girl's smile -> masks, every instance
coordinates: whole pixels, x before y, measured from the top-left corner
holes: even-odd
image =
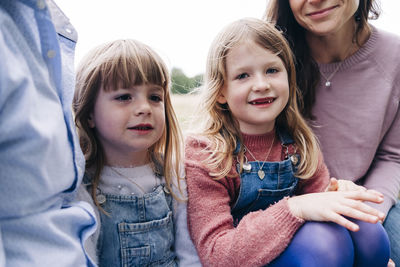
[[[147,158],[148,148],[157,142],[163,134],[165,127],[164,94],[163,89],[156,85],[148,84],[143,84],[125,89],[109,90],[107,91],[101,88],[97,97],[90,122],[90,126],[96,130],[99,139],[107,157],[107,162],[110,166],[116,161],[120,167],[125,160],[129,166],[134,161],[139,164],[147,163],[142,160]]]
[[[144,135],[149,133],[154,129],[152,125],[150,124],[139,124],[132,127],[127,128],[137,134]]]
[[[242,132],[248,134],[263,134],[271,131],[274,127],[276,117],[282,112],[288,102],[289,94],[289,87],[287,71],[282,61],[278,56],[267,49],[251,41],[246,41],[239,44],[230,49],[226,57],[226,78],[218,100],[219,104],[227,104],[232,115],[238,122]]]
[[[276,98],[271,97],[268,97],[264,98],[260,98],[249,101],[250,104],[253,105],[259,106],[262,107],[266,106],[270,106],[270,104],[272,104],[275,99]]]

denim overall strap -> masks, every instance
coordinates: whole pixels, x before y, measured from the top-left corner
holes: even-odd
[[[238,198],[231,210],[231,213],[234,218],[235,224],[239,223],[239,222],[243,216],[252,211],[256,211],[261,209],[265,209],[272,204],[280,200],[284,197],[293,195],[297,186],[298,178],[295,177],[296,167],[292,160],[291,155],[289,155],[285,160],[276,162],[259,162],[248,162],[251,166],[251,170],[240,173],[241,184]],[[277,129],[277,133],[280,139],[282,146],[287,147],[288,145],[293,144],[293,140],[285,130]],[[257,173],[259,169],[260,164],[263,164],[262,169],[266,175],[263,179],[259,177]],[[239,174],[239,164],[237,164],[237,169]]]
[[[140,197],[127,195],[119,195],[105,194],[106,201],[101,206],[108,214],[100,212],[101,220],[101,229],[98,244],[99,262],[99,266],[177,266],[175,254],[173,250],[174,240],[174,234],[172,212],[172,196],[165,190],[164,185],[159,185],[155,190]]]

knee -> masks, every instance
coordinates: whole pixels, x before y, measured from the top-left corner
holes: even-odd
[[[292,262],[291,266],[305,266],[309,267],[316,266],[325,266],[336,267],[353,266],[354,257],[353,250],[353,244],[350,235],[346,229],[334,223],[306,222],[295,235],[292,241],[289,245],[284,254],[290,258]]]
[[[373,224],[360,221],[355,221],[360,227],[359,231],[350,233],[353,240],[354,246],[355,262],[355,266],[361,266],[365,267],[372,266],[387,266],[387,263],[390,256],[390,244],[387,233],[383,227],[380,223]]]

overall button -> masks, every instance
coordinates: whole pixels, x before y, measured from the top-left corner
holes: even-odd
[[[106,198],[105,195],[101,194],[97,194],[99,195],[96,195],[97,202],[100,204],[104,204],[106,202]]]

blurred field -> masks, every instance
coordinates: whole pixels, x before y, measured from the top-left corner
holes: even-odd
[[[187,129],[188,131],[189,124],[197,106],[198,96],[193,94],[182,95],[176,94],[172,94],[171,97],[172,103],[180,124],[181,129],[185,132]]]

